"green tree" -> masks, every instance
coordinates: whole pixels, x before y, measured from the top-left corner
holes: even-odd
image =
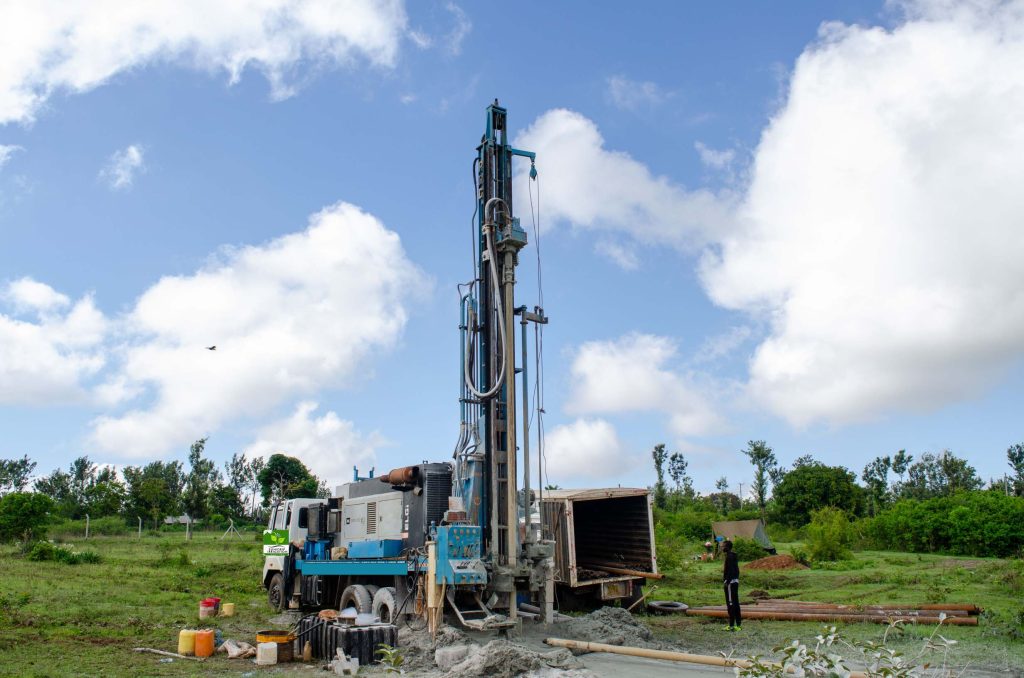
[[[762,440],[757,441],[751,440],[748,444],[748,448],[742,451],[749,459],[754,468],[755,474],[751,490],[763,518],[764,517],[768,497],[770,473],[778,464],[772,449]]]
[[[900,483],[904,482],[904,475],[913,461],[913,455],[908,455],[904,449],[900,449],[892,458],[892,471],[900,476]]]
[[[218,485],[212,489],[209,495],[208,502],[209,513],[231,518],[244,515],[245,511],[238,491],[230,485]]]
[[[181,510],[181,500],[185,479],[180,462],[168,462],[154,461],[143,467],[125,467],[124,474],[127,490],[126,512],[130,516],[143,516],[151,519],[156,527],[165,516],[178,515]]]
[[[21,459],[0,459],[0,497],[10,492],[22,492],[28,483],[29,478],[37,464],[24,455]]]
[[[69,518],[74,512],[74,501],[71,486],[71,476],[61,469],[55,469],[50,475],[37,479],[33,485],[36,492],[50,497],[55,503],[60,514]]]
[[[722,476],[716,481],[715,486],[717,491],[714,496],[715,498],[715,505],[722,513],[726,513],[730,507],[730,503],[728,497],[729,493],[728,490],[729,488],[727,476]]]
[[[213,462],[203,457],[207,438],[203,438],[194,442],[190,448],[189,459],[190,469],[185,479],[183,494],[183,506],[187,515],[194,519],[204,519],[210,515],[209,505],[210,495],[215,488],[220,484],[220,474]]]
[[[664,480],[665,474],[665,465],[668,455],[664,444],[655,444],[655,446],[652,451],[652,457],[655,467],[657,479],[655,487],[654,496],[655,505],[660,508],[664,508],[667,503],[667,494]]]
[[[249,461],[248,482],[247,488],[251,495],[250,516],[255,517],[257,509],[256,504],[256,499],[261,489],[260,475],[266,464],[266,460],[260,456],[258,456]]]
[[[675,487],[675,491],[688,498],[692,498],[694,494],[693,490],[692,479],[687,473],[688,467],[688,463],[684,456],[677,452],[673,452],[669,458],[668,468],[669,474],[673,480]]]
[[[73,505],[71,518],[79,518],[84,516],[87,511],[87,493],[95,482],[97,467],[87,456],[81,456],[73,460],[69,468],[69,474]]]
[[[832,507],[824,507],[813,512],[807,530],[807,543],[811,560],[819,562],[851,559],[852,530],[846,515],[843,511]]]
[[[868,489],[869,509],[871,516],[875,515],[887,504],[888,490],[888,475],[892,465],[891,457],[885,456],[876,458],[864,467],[861,477]]]
[[[834,507],[853,515],[860,513],[863,503],[864,490],[855,483],[856,477],[853,473],[842,467],[817,464],[810,466],[803,466],[791,470],[773,492],[774,512],[781,522],[797,527],[807,524],[810,520],[812,512],[827,507]]]
[[[955,456],[951,451],[945,450],[942,454],[936,455],[928,453],[921,455],[920,460],[907,468],[907,481],[899,485],[898,494],[901,498],[924,499],[940,496],[948,496],[960,491],[980,489],[983,483],[972,466],[965,460]]]
[[[320,482],[299,459],[281,454],[273,454],[260,472],[259,477],[264,506],[269,506],[272,502],[287,499],[301,497],[317,497]]]
[[[1012,485],[1015,496],[1024,496],[1024,443],[1018,443],[1009,447],[1007,451],[1007,457],[1008,463],[1013,472]]]
[[[50,514],[55,508],[54,502],[48,497],[40,493],[12,492],[0,498],[0,542],[5,543],[20,541],[26,545],[45,536],[46,526],[50,519]]]
[[[109,467],[104,467],[97,472],[95,481],[85,492],[85,504],[91,517],[115,516],[121,513],[127,498],[127,492],[125,486],[117,477],[116,471]]]

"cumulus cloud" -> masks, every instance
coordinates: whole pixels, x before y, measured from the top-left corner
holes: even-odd
[[[665,413],[669,418],[669,427],[679,436],[705,435],[720,427],[721,421],[712,405],[709,394],[694,376],[671,368],[671,364],[678,361],[677,348],[669,338],[644,334],[631,334],[616,340],[587,342],[578,348],[571,367],[572,387],[566,410],[578,415],[652,411]]]
[[[625,233],[640,242],[687,248],[703,244],[728,224],[730,215],[728,194],[718,195],[703,189],[690,191],[664,178],[653,175],[648,168],[625,153],[606,149],[596,123],[578,113],[562,108],[543,113],[528,129],[516,136],[516,146],[538,152],[538,166],[544,186],[544,214],[547,223],[564,222],[581,229]],[[520,194],[525,194],[527,167],[521,166],[518,171]]]
[[[385,68],[394,64],[407,21],[402,0],[242,0],[226,3],[185,0],[167,3],[108,0],[97,2],[68,2],[61,0],[39,0],[32,2],[0,2],[0,42],[4,47],[4,65],[0,70],[0,122],[31,122],[42,105],[56,92],[84,92],[101,85],[120,73],[156,62],[169,62],[211,72],[224,70],[235,83],[248,66],[261,71],[270,82],[274,98],[284,98],[295,92],[289,76],[303,61],[340,68],[361,60]]]
[[[917,2],[904,5],[910,19],[892,29],[828,23],[821,28],[819,39],[800,56],[791,75],[787,100],[761,136],[749,188],[738,214],[739,228],[703,259],[702,276],[710,297],[719,305],[771,320],[771,332],[750,361],[750,397],[798,426],[818,421],[844,424],[895,410],[927,410],[977,394],[1024,357],[1024,239],[1020,224],[1024,199],[1024,2],[972,3]]]
[[[312,401],[303,401],[298,404],[294,412],[288,417],[271,423],[259,430],[254,441],[245,448],[246,457],[262,456],[266,458],[275,453],[281,453],[298,458],[319,478],[326,481],[332,490],[338,484],[350,480],[353,466],[370,467],[376,459],[376,450],[386,441],[377,433],[365,435],[357,430],[351,421],[341,419],[334,411],[327,411],[321,416],[315,416],[319,404]]]
[[[606,91],[609,101],[618,108],[630,111],[635,111],[660,104],[667,96],[659,85],[650,81],[636,81],[621,75],[617,75],[608,78],[606,82]]]
[[[344,387],[367,377],[367,358],[394,345],[406,323],[406,304],[430,283],[406,257],[398,237],[370,215],[349,204],[339,203],[313,215],[307,230],[287,235],[262,245],[225,250],[218,259],[191,275],[164,277],[144,293],[122,320],[125,343],[117,351],[119,362],[104,381],[100,392],[108,403],[127,398],[128,411],[100,416],[93,422],[92,439],[103,450],[142,457],[160,454],[208,432],[229,419],[264,414],[285,401],[330,388]],[[218,350],[209,352],[203,347],[214,344]]]
[[[112,154],[99,174],[99,178],[105,182],[112,190],[121,190],[131,188],[136,174],[145,171],[144,156],[144,149],[139,145],[133,144]]]
[[[621,470],[630,457],[613,426],[607,420],[580,418],[568,424],[555,427],[545,435],[546,482],[559,483],[575,483],[581,479],[592,480],[610,480],[621,475]]]
[[[88,398],[82,382],[100,371],[105,363],[102,345],[108,330],[108,321],[95,306],[90,296],[85,296],[73,304],[67,296],[40,282],[26,277],[6,284],[0,300],[0,404],[50,405],[84,401]]]

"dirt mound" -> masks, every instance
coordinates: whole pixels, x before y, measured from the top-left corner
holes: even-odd
[[[798,562],[791,555],[777,555],[763,558],[750,562],[745,565],[745,569],[758,570],[780,570],[803,569],[808,569],[806,566]]]
[[[653,646],[651,642],[653,635],[650,629],[623,608],[604,607],[584,617],[573,618],[558,625],[559,632],[570,638],[615,645],[638,646],[642,647]]]
[[[483,646],[453,646],[444,649],[452,653],[465,649],[465,656],[457,663],[446,667],[443,659],[437,663],[451,678],[475,678],[479,677],[498,678],[510,678],[528,673],[546,676],[561,676],[566,669],[578,671],[583,666],[566,649],[560,649],[548,652],[538,652],[517,644],[502,640],[494,640]]]

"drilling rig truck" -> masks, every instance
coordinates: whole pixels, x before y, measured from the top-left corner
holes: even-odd
[[[537,492],[531,488],[529,373],[527,369],[527,328],[532,324],[538,333],[548,321],[542,307],[515,306],[516,269],[528,236],[512,206],[513,159],[531,163],[527,180],[536,182],[535,154],[509,145],[506,110],[495,101],[486,111],[486,127],[473,162],[476,205],[474,220],[474,276],[460,288],[460,430],[452,461],[414,464],[375,477],[359,478],[338,487],[330,499],[299,498],[279,502],[272,508],[264,535],[264,583],[272,607],[355,608],[389,621],[429,606],[450,609],[464,626],[480,629],[514,627],[521,604],[529,603],[546,622],[553,618],[556,582],[576,596],[585,591],[602,600],[639,598],[645,575],[657,574],[649,496],[646,490],[607,491],[593,496],[543,496],[541,439],[538,435]],[[520,367],[516,367],[515,322],[521,326]]]

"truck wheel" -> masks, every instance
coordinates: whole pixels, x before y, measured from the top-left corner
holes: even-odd
[[[677,601],[659,600],[649,601],[647,605],[649,610],[660,613],[665,613],[669,614],[678,613],[685,613],[688,609],[688,605]]]
[[[372,613],[380,619],[384,623],[394,623],[397,617],[397,596],[396,589],[392,587],[385,587],[378,589],[373,598],[372,609]]]
[[[283,611],[285,607],[284,579],[282,573],[276,573],[271,577],[268,587],[268,601],[271,608],[276,611]]]
[[[366,588],[371,598],[371,600],[375,598],[377,592],[380,588],[379,586],[370,584],[372,585],[365,585],[365,589]]]
[[[372,610],[372,598],[364,585],[350,585],[343,591],[340,602],[340,609],[343,610],[350,607],[355,608],[358,613],[370,613]]]

